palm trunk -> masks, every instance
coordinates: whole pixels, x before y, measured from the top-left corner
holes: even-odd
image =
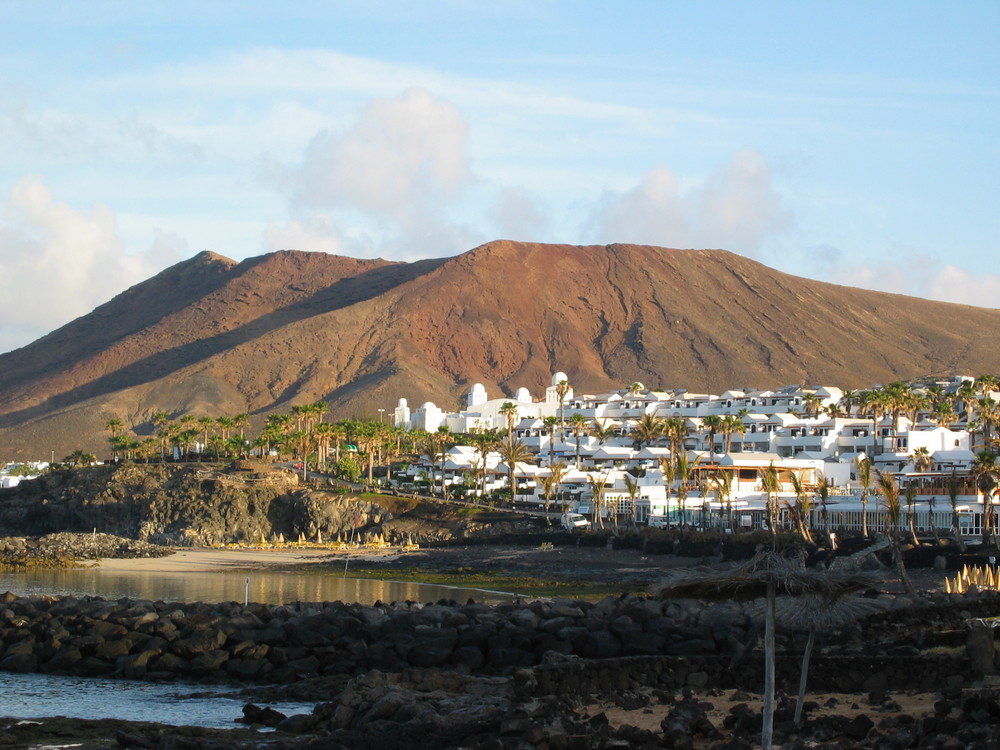
[[[892,549],[893,560],[896,567],[898,576],[906,594],[910,595],[914,595],[916,591],[912,584],[907,573],[900,546],[894,530],[890,541]]]
[[[775,614],[776,584],[769,580],[767,584],[767,589],[765,611],[765,634],[764,638],[765,658],[765,679],[763,700],[761,746],[762,750],[772,750],[773,724],[775,705]]]
[[[960,527],[958,515],[957,513],[952,513],[952,535],[961,553],[965,555],[966,547],[960,531]]]
[[[809,631],[808,638],[805,647],[800,672],[799,692],[793,719],[796,726],[800,726],[804,707],[809,665],[812,651],[814,647],[816,635],[816,629],[815,625],[811,625]]]

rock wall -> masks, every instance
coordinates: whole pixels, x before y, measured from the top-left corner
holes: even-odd
[[[153,679],[191,678],[278,682],[329,675],[355,675],[375,669],[393,673],[412,668],[441,668],[476,674],[511,674],[526,668],[533,670],[520,689],[541,694],[575,694],[625,689],[635,682],[671,687],[753,687],[760,684],[761,659],[742,652],[755,644],[755,629],[750,610],[733,604],[703,606],[689,600],[665,602],[637,597],[609,598],[595,604],[570,599],[492,606],[449,602],[376,604],[300,603],[293,605],[185,604],[92,598],[18,597],[9,593],[0,598],[0,670]],[[969,658],[962,653],[942,654],[917,650],[899,630],[886,643],[854,641],[812,661],[812,686],[847,691],[944,685],[958,675],[970,676]],[[778,644],[787,658],[780,663],[782,680],[795,681],[799,648],[789,635]],[[985,611],[996,608],[996,595],[965,604]]]

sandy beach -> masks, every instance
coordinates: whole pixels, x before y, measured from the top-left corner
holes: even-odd
[[[377,560],[399,552],[390,550],[359,549],[355,550],[313,549],[178,549],[174,554],[164,557],[124,559],[102,558],[98,564],[101,569],[111,572],[134,572],[138,571],[156,573],[205,572],[305,565],[321,562],[328,562],[350,556],[352,560]]]

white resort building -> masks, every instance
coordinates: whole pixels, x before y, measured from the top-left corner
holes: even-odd
[[[467,497],[503,497],[511,503],[510,475],[514,477],[513,504],[588,513],[597,523],[614,520],[661,526],[681,524],[725,528],[766,526],[768,507],[777,508],[782,523],[792,525],[797,511],[806,505],[812,529],[880,530],[886,522],[882,498],[875,491],[879,474],[894,479],[906,519],[922,534],[957,527],[967,536],[981,534],[985,504],[997,499],[977,477],[977,452],[990,444],[995,391],[991,385],[972,396],[973,377],[956,377],[892,387],[895,399],[860,398],[886,389],[849,393],[835,387],[791,386],[775,389],[733,389],[719,395],[691,393],[685,390],[652,391],[637,382],[622,390],[596,394],[574,394],[564,373],[556,373],[538,400],[522,387],[510,398],[490,398],[482,384],[472,385],[463,411],[447,414],[430,402],[411,412],[403,398],[395,410],[395,425],[405,430],[449,431],[457,445],[434,457],[428,455],[392,480],[405,491],[422,488]],[[533,458],[517,464],[512,474],[500,455],[499,442],[474,439],[488,432],[521,441]],[[866,485],[863,467],[871,468]]]

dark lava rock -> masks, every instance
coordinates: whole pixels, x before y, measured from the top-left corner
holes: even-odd
[[[693,738],[697,736],[715,740],[723,737],[707,717],[706,705],[711,708],[710,704],[702,704],[692,698],[684,698],[672,709],[661,723],[661,728],[663,732],[663,746],[679,750],[693,748]]]
[[[243,716],[235,721],[246,724],[275,727],[288,718],[286,715],[269,707],[262,707],[252,703],[248,703],[243,708]]]

